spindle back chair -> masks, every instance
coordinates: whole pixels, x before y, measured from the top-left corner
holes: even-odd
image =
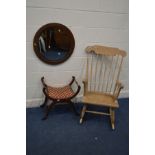
[[[98,114],[109,115],[111,119],[112,130],[113,128],[114,130],[114,122],[115,116],[114,110],[119,107],[118,102],[117,100],[120,92],[123,87],[121,83],[119,81],[119,77],[122,66],[123,59],[126,55],[126,52],[117,48],[101,46],[99,45],[96,45],[92,46],[88,46],[86,49],[87,54],[86,73],[86,77],[84,81],[83,80],[84,86],[84,95],[82,100],[84,105],[81,112],[80,123],[82,123],[85,112]],[[87,110],[87,106],[90,104],[95,105],[104,106],[109,108],[109,113],[105,113],[101,112]]]

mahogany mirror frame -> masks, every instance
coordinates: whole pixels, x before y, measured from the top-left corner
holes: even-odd
[[[39,29],[36,33],[33,40],[33,48],[36,55],[40,60],[48,64],[55,65],[60,64],[64,62],[72,55],[75,45],[75,41],[74,37],[72,33],[65,25],[58,23],[51,23],[44,25],[40,28]],[[63,59],[57,60],[50,60],[46,58],[40,53],[39,48],[39,37],[40,37],[42,32],[49,29],[51,29],[54,28],[62,30],[66,32],[70,39],[70,47],[66,55]]]

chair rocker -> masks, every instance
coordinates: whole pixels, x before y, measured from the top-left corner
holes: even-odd
[[[73,99],[78,94],[81,88],[78,84],[74,76],[73,76],[71,81],[68,85],[61,87],[55,87],[49,86],[45,83],[44,78],[43,76],[41,79],[41,81],[43,85],[43,92],[45,96],[45,98],[44,102],[40,107],[44,108],[43,107],[47,108],[45,110],[45,115],[42,120],[46,120],[48,117],[50,111],[56,104],[65,102],[69,104],[77,116],[78,114],[78,113],[75,108],[74,103],[70,100]],[[77,90],[75,93],[72,88],[73,87],[71,87],[74,82],[75,82],[77,86]],[[48,105],[47,106],[47,101],[49,100],[52,102]]]
[[[114,125],[115,119],[115,109],[119,107],[118,101],[117,100],[120,92],[123,87],[121,83],[119,81],[119,77],[122,65],[123,59],[126,55],[126,52],[121,50],[117,48],[108,47],[96,45],[92,46],[88,46],[86,49],[87,55],[86,74],[86,78],[83,82],[84,86],[84,95],[82,100],[83,106],[80,117],[80,125],[83,121],[83,120],[85,113],[89,113],[96,114],[106,115],[110,116],[112,129],[115,129],[115,123]],[[88,110],[87,111],[88,105],[94,105],[102,107],[106,107],[110,110],[109,111],[108,113],[96,111]]]

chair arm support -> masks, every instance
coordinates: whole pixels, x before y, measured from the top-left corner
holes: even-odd
[[[115,86],[114,93],[115,94],[113,94],[116,99],[117,99],[120,93],[121,89],[125,88],[124,87],[121,82],[117,81]]]
[[[84,95],[86,95],[88,86],[88,81],[84,80],[82,81],[84,85]]]
[[[47,85],[44,80],[44,76],[43,78],[42,76],[41,81],[44,87],[47,87]]]

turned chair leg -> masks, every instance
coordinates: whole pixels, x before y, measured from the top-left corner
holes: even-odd
[[[111,124],[113,131],[115,128],[115,113],[114,109],[110,108],[110,114]]]
[[[82,124],[83,120],[87,107],[87,105],[84,105],[81,112],[80,120],[80,124]]]
[[[52,102],[50,105],[46,106],[45,116],[41,119],[43,120],[46,120],[48,117],[49,113],[56,103]]]
[[[45,99],[43,103],[43,104],[40,105],[41,108],[45,107],[46,103],[47,105],[48,98],[46,96]]]
[[[79,114],[76,109],[74,104],[71,100],[69,103],[72,109],[77,116],[79,116]]]

